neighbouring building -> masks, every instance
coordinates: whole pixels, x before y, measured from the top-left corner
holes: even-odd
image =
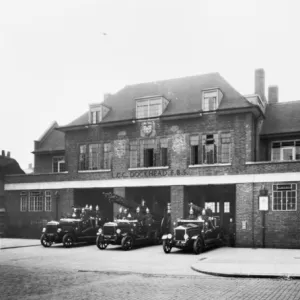
[[[106,94],[103,102],[91,104],[88,111],[66,126],[60,126],[55,122],[35,144],[34,152],[35,158],[34,173],[27,175],[9,175],[5,177],[5,184],[7,209],[11,220],[17,220],[20,230],[26,225],[39,227],[52,218],[57,219],[74,205],[99,205],[101,209],[110,219],[116,214],[118,207],[109,203],[103,196],[102,192],[110,191],[139,202],[143,197],[151,210],[163,209],[171,202],[171,215],[173,221],[188,214],[188,203],[192,202],[200,207],[210,207],[215,215],[220,217],[221,224],[227,232],[231,218],[235,224],[237,246],[256,247],[300,248],[299,188],[300,182],[300,102],[278,102],[278,87],[273,85],[268,88],[268,100],[265,94],[265,74],[262,68],[255,72],[255,89],[253,95],[240,95],[220,74],[215,73],[126,86],[115,94]]]
[[[4,188],[5,182],[5,175],[18,174],[24,174],[24,172],[20,167],[16,160],[10,157],[10,152],[5,153],[3,149],[0,155],[0,237],[2,236],[6,236],[8,233],[8,218],[6,205]]]

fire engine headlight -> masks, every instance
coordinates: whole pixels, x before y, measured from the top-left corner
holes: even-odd
[[[57,231],[59,233],[63,230],[60,228],[58,228]]]
[[[168,234],[167,237],[169,239],[173,238],[172,237],[172,234]]]
[[[44,227],[42,230],[43,233],[46,232],[46,228]]]
[[[103,233],[102,232],[102,228],[99,228],[98,231],[99,234]]]
[[[122,233],[121,232],[121,229],[117,229],[116,232],[118,234]]]
[[[189,235],[187,234],[186,235],[185,233],[184,238],[186,241],[189,237]]]

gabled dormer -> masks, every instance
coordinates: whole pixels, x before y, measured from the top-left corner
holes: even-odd
[[[223,95],[222,91],[218,88],[213,88],[211,89],[207,89],[202,91],[202,109],[204,112],[207,111],[216,111],[218,108],[220,104],[223,97]]]
[[[136,98],[136,118],[139,119],[157,117],[161,115],[165,110],[169,103],[169,99],[168,101],[164,96],[156,95],[158,96],[151,96]]]
[[[92,124],[96,124],[101,122],[105,117],[109,111],[110,110],[108,107],[101,103],[95,103],[89,105],[89,123]]]

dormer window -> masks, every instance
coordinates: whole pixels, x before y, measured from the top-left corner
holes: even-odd
[[[159,96],[154,97],[140,98],[136,100],[136,117],[137,119],[144,118],[148,118],[160,116],[162,114],[169,102],[168,100],[163,97]]]
[[[220,103],[223,96],[222,92],[218,89],[210,89],[212,90],[203,91],[202,96],[202,110],[205,111],[216,111]]]
[[[101,122],[108,112],[110,110],[105,105],[101,104],[90,104],[89,119],[89,123],[93,124],[97,124],[97,123]]]

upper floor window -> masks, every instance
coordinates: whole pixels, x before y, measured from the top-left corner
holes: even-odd
[[[272,161],[282,161],[295,160],[299,160],[300,158],[300,142],[299,140],[297,141],[288,141],[274,142],[272,143],[271,158]]]
[[[208,134],[202,136],[202,149],[203,163],[206,164],[213,164],[217,163],[218,140],[218,134]]]
[[[54,173],[65,172],[66,170],[65,160],[64,156],[60,156],[58,157],[53,157],[52,162],[52,169]]]
[[[297,209],[296,205],[297,195],[297,184],[279,184],[277,185],[273,185],[273,210],[276,211],[294,211]]]
[[[136,141],[131,141],[130,144],[130,168],[137,168],[138,164],[138,152],[137,141],[135,140]]]
[[[143,149],[143,150],[141,154],[141,166],[144,167],[151,167],[156,166],[155,156],[156,142],[154,139],[151,139],[147,140],[142,140],[141,143],[141,149]]]
[[[153,96],[155,97],[151,97],[139,99],[136,100],[136,117],[137,119],[142,118],[148,118],[160,116],[163,112],[167,106],[169,102],[169,100],[168,100],[162,96]]]
[[[110,109],[105,105],[101,103],[95,103],[89,105],[89,123],[94,124],[96,124],[102,121],[103,119],[108,113]]]
[[[199,164],[200,163],[199,156],[199,136],[197,135],[190,137],[190,159],[191,165]]]
[[[161,139],[160,140],[160,155],[161,161],[160,165],[163,166],[168,166],[168,140],[167,138],[163,138]]]
[[[204,91],[203,93],[202,110],[205,111],[213,111],[217,109],[218,107],[218,91],[214,90],[212,91]]]
[[[94,124],[95,124],[101,121],[101,110],[97,110],[99,111],[92,111],[91,114],[91,123]]]
[[[222,133],[221,136],[221,155],[220,160],[221,158],[221,163],[230,163],[231,157],[231,133]]]

